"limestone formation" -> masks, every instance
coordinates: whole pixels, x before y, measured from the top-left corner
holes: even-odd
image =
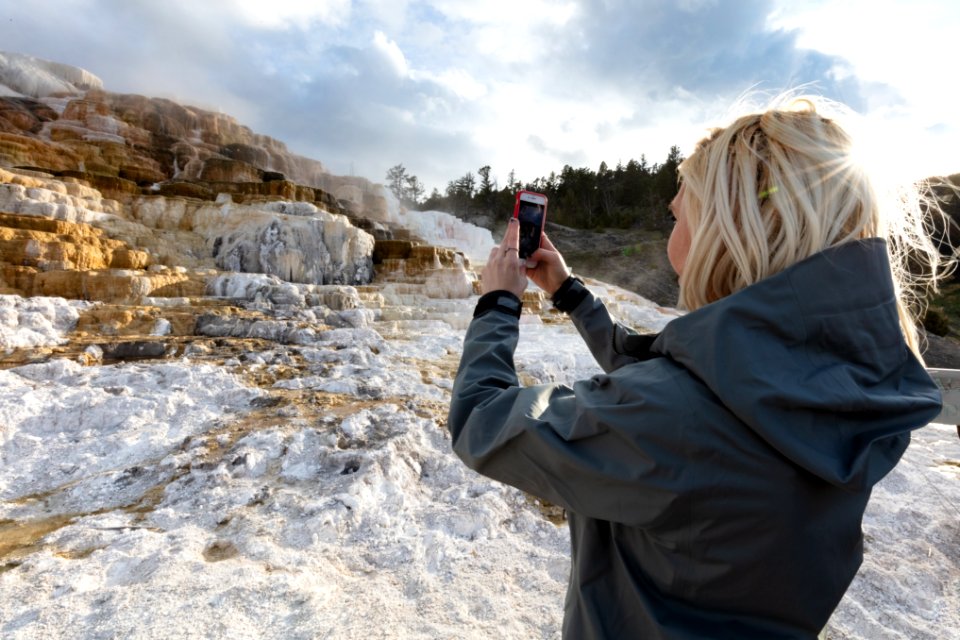
[[[16,81],[18,96],[0,98],[0,293],[93,302],[80,313],[69,344],[56,348],[90,365],[117,358],[163,357],[192,351],[195,340],[265,340],[287,344],[309,344],[325,329],[365,327],[376,319],[430,320],[423,308],[477,293],[477,280],[464,253],[432,244],[459,243],[475,248],[489,242],[446,214],[411,217],[379,187],[360,177],[330,175],[319,162],[290,153],[283,143],[256,133],[230,117],[160,99],[110,93],[82,71],[49,67],[52,78],[39,82]],[[2,362],[11,363],[50,356],[37,351],[8,353]],[[10,59],[0,56],[0,81],[11,86]]]
[[[292,345],[311,343],[326,329],[365,327],[375,320],[430,322],[431,314],[421,311],[424,301],[462,298],[476,293],[476,279],[462,253],[410,239],[388,239],[403,234],[381,228],[382,240],[353,225],[348,217],[323,210],[308,198],[281,199],[274,196],[244,193],[236,203],[232,194],[222,191],[215,200],[142,193],[122,200],[107,197],[87,179],[34,170],[0,170],[0,293],[96,302],[81,314],[68,345],[10,351],[0,359],[2,365],[34,361],[60,352],[87,364],[152,357],[168,357],[190,352],[195,340],[266,341]],[[279,178],[263,185],[293,185]]]
[[[0,209],[26,217],[38,217],[86,225],[78,237],[85,237],[92,225],[137,247],[142,255],[115,251],[110,267],[133,269],[148,266],[147,254],[154,256],[152,262],[174,266],[271,273],[293,282],[363,284],[372,278],[373,237],[353,226],[345,216],[332,214],[306,202],[264,201],[258,204],[235,204],[229,195],[212,204],[181,197],[141,196],[127,205],[105,198],[96,190],[80,183],[0,171]],[[56,252],[48,247],[40,257],[49,259]],[[41,251],[33,242],[31,252]]]
[[[285,205],[281,202],[279,207],[260,208],[225,204],[217,211],[207,207],[197,211],[196,229],[212,241],[212,253],[219,268],[229,271],[265,273],[275,275],[286,281],[317,284],[364,284],[372,279],[373,237],[349,224],[345,217],[332,215],[315,209],[310,216],[293,215],[272,211]]]
[[[9,98],[0,103],[0,131],[7,133],[22,134],[39,134],[45,122],[56,120],[58,116],[55,110],[40,102],[25,98]]]
[[[70,175],[98,183],[93,185],[111,197],[134,195],[168,181],[199,183],[260,183],[283,179],[312,188],[310,195],[335,213],[339,210],[336,198],[322,188],[325,183],[335,184],[320,162],[291,153],[282,142],[253,132],[227,115],[182,106],[167,100],[111,93],[96,89],[55,99],[42,96],[0,97],[0,165],[25,168],[41,168],[59,175]],[[372,184],[363,181],[364,190],[377,190]],[[4,68],[0,59],[0,78]]]

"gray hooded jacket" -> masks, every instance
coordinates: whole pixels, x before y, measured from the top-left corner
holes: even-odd
[[[831,248],[737,293],[670,322],[658,337],[646,340],[613,323],[601,302],[585,290],[571,317],[605,373],[569,386],[554,384],[520,387],[512,360],[518,337],[517,317],[494,309],[476,316],[467,331],[461,365],[454,385],[448,421],[455,451],[472,469],[564,507],[568,512],[573,556],[563,629],[566,638],[813,638],[823,628],[857,571],[862,559],[861,519],[873,485],[893,468],[909,444],[909,432],[930,422],[940,411],[940,392],[902,340],[884,241],[872,239]]]

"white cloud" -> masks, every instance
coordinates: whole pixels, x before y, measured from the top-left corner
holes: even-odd
[[[679,9],[688,13],[694,13],[705,9],[714,7],[718,5],[718,0],[678,0],[677,5]]]
[[[389,39],[383,32],[378,30],[374,33],[373,43],[374,49],[384,56],[395,73],[401,77],[406,77],[409,72],[409,66],[405,57],[402,51],[395,41]]]
[[[569,0],[525,0],[521,2],[514,0],[487,0],[480,2],[473,0],[433,0],[432,6],[450,18],[469,22],[477,25],[496,24],[503,26],[514,24],[535,26],[542,23],[563,24],[575,14],[577,2]]]
[[[307,28],[311,23],[320,22],[331,25],[343,24],[349,17],[351,5],[350,0],[272,0],[268,2],[263,0],[227,0],[234,6],[242,20],[255,28],[272,29],[284,29],[292,27]]]
[[[955,58],[955,41],[960,18],[960,3],[931,0],[903,3],[850,0],[839,2],[794,3],[783,0],[769,20],[772,27],[797,30],[797,46],[841,57],[847,62],[842,73],[858,78],[863,85],[864,111],[871,121],[874,136],[880,138],[873,147],[891,157],[890,163],[910,163],[903,171],[914,171],[917,177],[958,171],[960,164],[956,158],[956,150],[960,145],[960,122],[956,116],[960,95],[960,84],[949,80],[947,70]]]
[[[460,68],[450,68],[437,73],[412,71],[410,76],[416,79],[428,80],[445,88],[462,100],[479,100],[488,94],[487,86],[478,80],[467,70]]]
[[[401,31],[407,23],[410,10],[410,0],[354,0],[355,4],[353,10],[354,14],[361,15],[367,20],[393,33]]]
[[[459,56],[466,58],[472,58],[479,67],[500,64],[535,64],[559,44],[555,41],[556,30],[570,22],[578,12],[577,3],[567,0],[534,0],[519,2],[515,0],[487,0],[483,3],[472,0],[435,0],[431,5],[458,29],[458,41],[454,44],[460,51]]]

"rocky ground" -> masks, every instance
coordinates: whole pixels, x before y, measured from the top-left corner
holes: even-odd
[[[0,335],[10,350],[36,362],[0,370],[0,632],[6,638],[442,638],[558,638],[569,562],[569,540],[560,512],[467,470],[452,454],[443,424],[463,333],[476,297],[439,298],[411,279],[386,279],[365,287],[333,286],[319,299],[317,289],[250,274],[235,274],[219,289],[230,297],[192,300],[196,314],[218,309],[199,335],[185,336],[172,352],[168,336],[121,336],[143,345],[162,341],[165,351],[107,359],[96,345],[105,339],[81,331],[100,303],[0,295]],[[932,425],[920,431],[898,468],[878,486],[865,518],[866,564],[830,623],[829,639],[950,638],[960,626],[960,444],[953,426]],[[571,382],[598,371],[572,327],[530,296],[516,359],[522,383]],[[631,293],[590,280],[618,317],[655,331],[672,317]]]

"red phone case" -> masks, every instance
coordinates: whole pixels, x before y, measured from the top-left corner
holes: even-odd
[[[516,193],[515,200],[515,205],[513,214],[513,218],[517,218],[519,213],[520,199],[521,194],[529,194],[541,197],[544,199],[544,220],[545,222],[548,199],[545,194],[527,190],[521,190]]]
[[[521,258],[527,258],[540,247],[542,240],[542,234],[547,213],[547,195],[527,190],[521,190],[516,196],[513,217],[517,219],[520,223],[520,245],[518,252]],[[539,224],[539,229],[532,225],[529,220],[524,220],[520,215],[521,196],[524,194],[529,194],[537,196],[543,199],[542,210],[538,212],[540,217]],[[522,202],[530,202],[528,199]],[[535,205],[539,205],[539,203],[531,203]]]

